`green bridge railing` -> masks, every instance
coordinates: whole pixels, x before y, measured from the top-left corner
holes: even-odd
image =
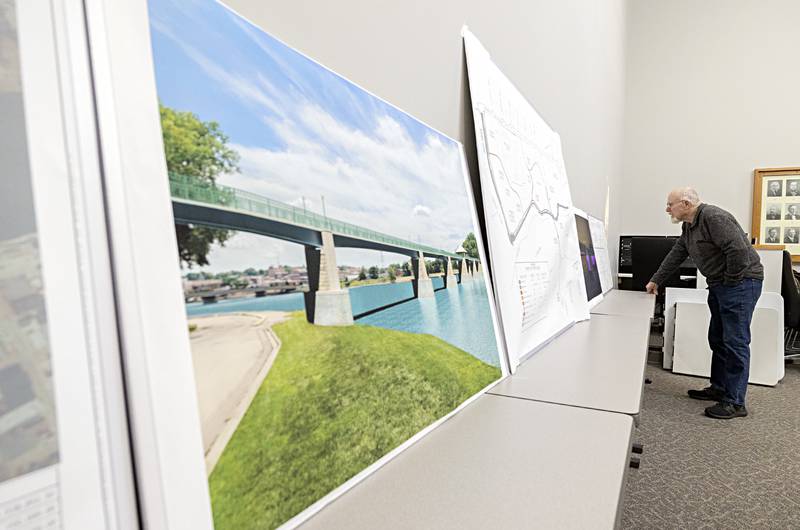
[[[396,237],[331,218],[249,192],[226,186],[203,182],[195,178],[169,172],[170,193],[173,199],[198,202],[256,214],[269,219],[288,223],[316,230],[326,230],[335,234],[349,236],[368,241],[381,243],[401,248],[420,251],[426,254],[462,259],[463,256],[450,252]]]

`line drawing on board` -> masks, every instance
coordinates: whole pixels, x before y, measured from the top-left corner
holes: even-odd
[[[545,121],[492,61],[488,52],[465,27],[461,32],[464,38],[486,226],[495,291],[512,366],[536,351],[576,321],[589,318],[577,236],[572,212],[573,208],[559,136]]]
[[[486,110],[480,113],[486,152],[489,158],[489,168],[495,193],[503,206],[502,211],[510,242],[513,244],[524,224],[531,209],[534,208],[540,216],[549,216],[554,222],[558,222],[561,211],[568,211],[570,206],[556,202],[555,207],[551,207],[548,190],[544,186],[545,203],[549,207],[543,207],[538,204],[535,195],[535,188],[537,180],[533,173],[534,169],[539,169],[541,163],[534,161],[525,167],[526,176],[526,182],[514,182],[508,177],[509,173],[506,169],[502,156],[490,148],[489,141],[490,134],[486,123]],[[507,205],[507,199],[503,199],[509,195],[513,195],[520,206],[524,206],[524,210],[516,218],[513,206]],[[499,120],[497,121],[513,137],[522,142],[518,135]],[[530,188],[531,198],[522,197],[520,188]]]

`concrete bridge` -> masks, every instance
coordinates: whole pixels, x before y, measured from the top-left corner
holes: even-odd
[[[279,239],[304,246],[310,290],[304,294],[307,320],[312,323],[322,325],[349,325],[354,323],[348,290],[340,287],[336,257],[336,248],[356,248],[390,252],[408,256],[412,262],[414,296],[418,298],[434,297],[433,285],[423,261],[425,257],[440,259],[445,263],[444,284],[446,288],[455,287],[459,280],[473,277],[479,269],[479,261],[467,256],[417,243],[321,215],[255,194],[229,187],[199,182],[193,178],[170,173],[170,185],[174,217],[177,223],[202,225],[231,230],[249,232]]]

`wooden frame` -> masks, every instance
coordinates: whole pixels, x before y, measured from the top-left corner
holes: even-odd
[[[753,204],[751,224],[751,237],[755,238],[757,244],[766,248],[778,248],[783,247],[791,253],[793,262],[800,262],[800,167],[754,169],[753,194]],[[776,230],[770,234],[771,228]]]

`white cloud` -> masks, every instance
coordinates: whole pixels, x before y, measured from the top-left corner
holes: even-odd
[[[279,117],[284,116],[280,93],[262,76],[258,75],[255,80],[250,80],[245,77],[230,72],[207,57],[200,51],[180,38],[165,24],[154,18],[150,24],[155,30],[172,40],[194,62],[210,77],[218,82],[219,86],[243,101],[261,107]]]
[[[412,211],[412,215],[417,216],[431,217],[431,209],[423,205],[418,205],[414,206]]]
[[[445,140],[432,130],[420,140],[414,138],[403,124],[384,112],[382,104],[360,105],[349,89],[331,88],[334,99],[342,96],[340,107],[354,114],[353,123],[373,123],[371,129],[359,128],[339,120],[317,102],[306,99],[304,85],[295,72],[285,73],[299,90],[282,93],[264,74],[257,71],[230,71],[179,39],[166,28],[154,23],[155,28],[169,37],[222,88],[261,112],[262,121],[280,141],[278,147],[231,144],[240,155],[240,173],[219,177],[221,183],[293,205],[306,208],[321,214],[323,199],[329,217],[450,251],[458,247],[467,233],[473,231],[458,145]],[[247,235],[233,238],[227,247],[213,250],[211,257],[214,270],[224,262],[222,269],[256,267],[271,255],[302,260],[302,247],[258,236]],[[375,252],[342,250],[340,264],[364,265],[377,263]],[[281,60],[277,54],[270,53],[271,58]]]
[[[402,126],[387,116],[380,118],[372,135],[347,127],[320,108],[307,105],[298,113],[286,113],[301,116],[302,124],[288,119],[275,129],[287,145],[278,150],[238,145],[233,146],[241,155],[241,174],[223,176],[220,182],[300,207],[303,195],[309,210],[321,213],[321,203],[324,198],[328,216],[396,236],[447,250],[454,250],[473,227],[462,176],[460,156],[455,144],[446,144],[432,133],[421,147],[416,145]],[[358,262],[345,264],[362,265],[375,263],[375,257],[362,253],[352,256]]]

